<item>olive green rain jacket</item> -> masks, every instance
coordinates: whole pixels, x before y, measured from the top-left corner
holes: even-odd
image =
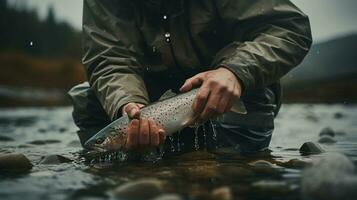
[[[312,41],[308,17],[297,8],[294,4],[287,0],[84,0],[83,30],[84,34],[84,51],[83,62],[85,66],[90,86],[110,119],[113,120],[120,116],[120,107],[129,102],[136,102],[146,104],[156,100],[167,89],[177,90],[186,79],[198,73],[220,67],[224,67],[232,71],[242,84],[243,90],[242,98],[248,105],[248,111],[254,107],[249,108],[250,103],[254,104],[254,98],[265,88],[269,88],[279,97],[279,79],[302,61],[309,49]]]

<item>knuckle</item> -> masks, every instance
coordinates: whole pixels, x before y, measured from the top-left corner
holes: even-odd
[[[207,110],[211,112],[215,112],[217,109],[217,107],[213,105],[207,105]]]

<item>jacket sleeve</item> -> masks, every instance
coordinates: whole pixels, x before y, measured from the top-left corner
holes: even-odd
[[[140,60],[143,54],[140,49],[140,34],[136,26],[130,10],[130,5],[121,0],[84,0],[83,19],[83,54],[82,61],[85,67],[90,85],[109,117],[113,120],[120,115],[119,109],[125,104],[129,102],[135,102],[145,104],[149,103],[148,96],[143,79],[144,70]]]
[[[231,0],[216,0],[217,9],[225,27],[232,42],[220,51],[216,56],[213,62],[213,67],[225,67],[233,71],[242,84],[243,91],[253,89],[265,87],[277,81],[284,75],[301,62],[310,48],[312,41],[309,18],[288,0],[251,0],[247,1]]]

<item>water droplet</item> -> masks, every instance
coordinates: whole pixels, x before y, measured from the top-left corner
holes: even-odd
[[[203,129],[204,143],[204,147],[207,148],[207,140],[206,129],[205,124],[203,124],[202,129]]]

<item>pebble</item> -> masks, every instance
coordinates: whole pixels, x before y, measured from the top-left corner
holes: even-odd
[[[287,162],[283,163],[282,162],[282,166],[283,166],[287,168],[300,169],[304,168],[308,166],[311,166],[311,164],[312,163],[308,162],[302,160],[296,159],[292,159]]]
[[[233,196],[231,188],[227,186],[223,186],[225,187],[220,187],[213,190],[212,192],[211,199],[214,200],[232,200],[234,199]]]
[[[273,168],[275,167],[274,164],[271,163],[265,160],[256,160],[258,161],[254,161],[247,164],[254,167],[265,168]]]
[[[336,119],[339,119],[344,117],[344,114],[340,113],[341,112],[336,112],[334,115],[335,120]]]
[[[183,200],[185,199],[180,196],[176,194],[163,194],[161,195],[160,195],[150,200]]]
[[[318,141],[319,143],[324,144],[330,144],[338,142],[333,138],[331,136],[325,135],[321,137],[320,137]]]
[[[117,198],[120,199],[130,200],[143,199],[149,199],[157,197],[165,192],[164,191],[163,186],[163,182],[157,179],[139,179],[141,180],[132,181],[122,184],[112,191],[112,195]]]
[[[305,143],[301,146],[299,150],[302,155],[304,155],[319,154],[325,152],[325,151],[319,144],[312,142],[307,142]]]
[[[312,167],[305,169],[302,174],[302,184],[301,188],[302,196],[304,200],[335,200],[333,199],[353,200],[357,195],[357,177],[355,173],[355,167],[352,161],[344,155],[339,153],[327,153],[319,159],[313,163]]]
[[[53,140],[49,139],[51,140],[37,140],[29,142],[29,144],[37,145],[41,145],[52,144],[58,143],[62,142],[58,140]]]
[[[41,161],[40,160],[40,164],[45,164],[43,165],[50,164],[56,165],[64,163],[68,163],[72,162],[72,160],[63,156],[59,155],[51,155],[43,157]]]
[[[32,169],[33,166],[30,161],[25,155],[16,153],[0,153],[0,170],[13,171],[17,171],[28,170]]]
[[[5,142],[14,141],[14,139],[10,137],[6,136],[1,136],[0,134],[0,140],[1,142]]]
[[[329,127],[324,128],[320,133],[319,136],[327,136],[334,137],[335,135],[335,131]]]

